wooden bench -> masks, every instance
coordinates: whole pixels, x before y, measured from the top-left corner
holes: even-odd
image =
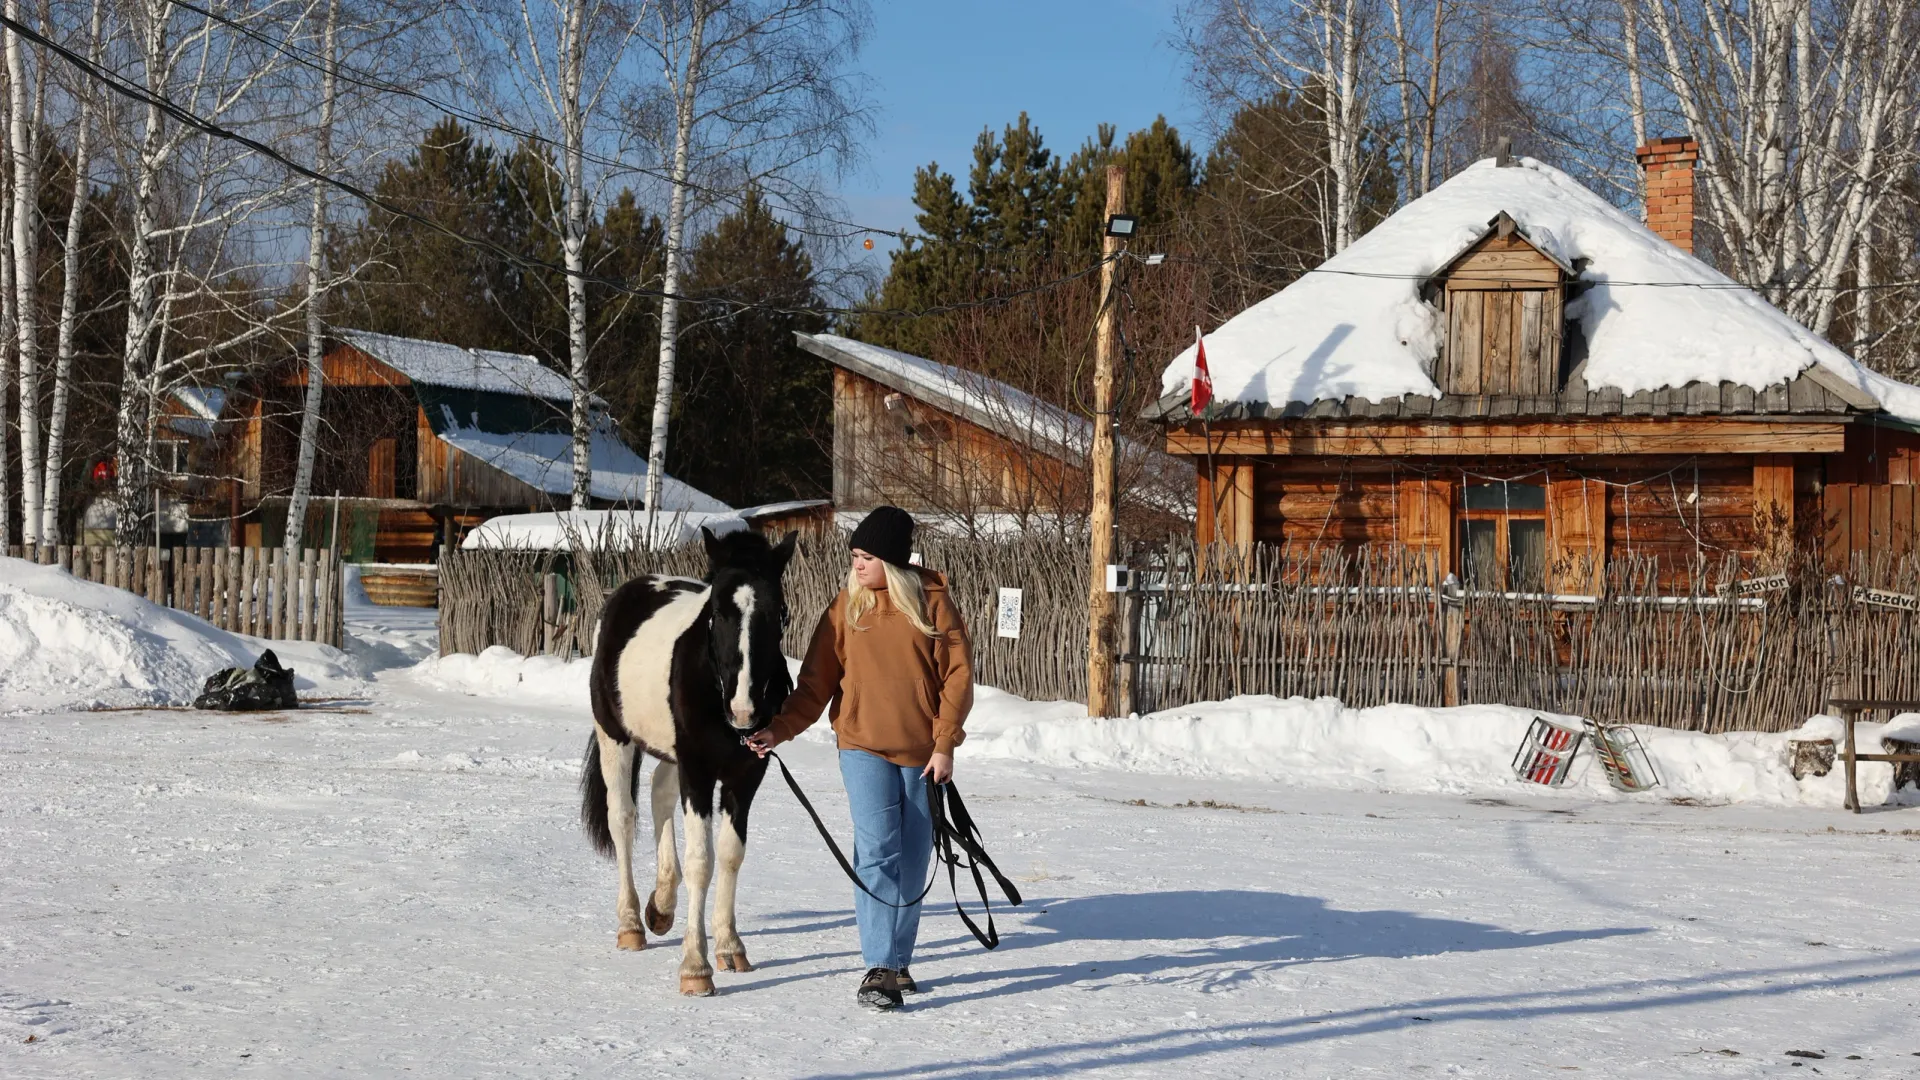
[[[1846,791],[1844,806],[1856,814],[1861,812],[1856,785],[1856,761],[1875,761],[1893,763],[1920,762],[1920,754],[1856,754],[1855,739],[1855,725],[1862,713],[1882,711],[1892,714],[1920,711],[1920,700],[1835,699],[1828,700],[1829,708],[1838,713],[1843,723],[1844,741],[1842,752],[1844,758]]]

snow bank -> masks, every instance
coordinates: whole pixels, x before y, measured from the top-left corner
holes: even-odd
[[[1788,769],[1788,740],[1797,737],[1828,737],[1838,721],[1816,716],[1804,734],[1739,732],[1714,735],[1635,725],[1663,783],[1650,794],[1631,796],[1614,791],[1584,749],[1567,788],[1557,790],[1515,780],[1510,763],[1532,720],[1539,715],[1576,725],[1579,719],[1503,706],[1479,705],[1443,709],[1396,705],[1351,710],[1335,700],[1253,696],[1122,719],[1087,720],[1076,705],[1026,702],[1010,695],[983,696],[976,706],[963,754],[1067,767],[1086,766],[1152,773],[1268,780],[1295,786],[1456,794],[1572,794],[1582,798],[1684,799],[1714,803],[1757,803],[1838,808],[1842,805],[1842,770],[1797,781]],[[1890,765],[1861,763],[1860,792],[1864,804],[1920,800],[1911,790],[1894,799]],[[1862,752],[1876,752],[1889,725],[1859,724],[1856,730]],[[1896,721],[1909,734],[1920,738],[1920,716]]]
[[[1747,289],[1661,238],[1566,174],[1530,158],[1500,169],[1489,159],[1474,164],[1394,214],[1318,269],[1225,322],[1205,340],[1217,400],[1283,404],[1353,396],[1376,401],[1402,395],[1437,395],[1430,373],[1443,329],[1436,309],[1419,298],[1421,283],[1477,239],[1501,210],[1510,213],[1533,243],[1579,270],[1589,288],[1566,308],[1587,341],[1586,380],[1591,388],[1612,387],[1628,394],[1698,381],[1728,381],[1757,388],[1780,384],[1816,362],[1877,397],[1893,415],[1920,419],[1920,390],[1868,372],[1848,356]],[[1194,370],[1194,348],[1189,346],[1171,362],[1163,374],[1163,394],[1186,390]]]
[[[39,711],[92,707],[187,704],[198,694],[208,676],[225,667],[250,666],[265,648],[272,648],[296,673],[296,684],[302,691],[347,689],[365,675],[365,667],[332,647],[308,643],[268,642],[226,632],[188,614],[154,604],[124,590],[81,580],[62,570],[8,557],[0,560],[0,712]]]
[[[479,654],[455,654],[431,657],[400,673],[400,677],[421,687],[481,697],[575,710],[586,716],[590,709],[588,683],[591,667],[590,657],[567,660],[546,656],[522,656],[506,646],[491,646]]]
[[[1364,791],[1690,801],[1840,808],[1844,772],[1837,764],[1828,776],[1795,780],[1788,766],[1788,740],[1838,738],[1839,720],[1818,715],[1797,732],[1705,734],[1635,725],[1662,782],[1653,792],[1631,796],[1613,790],[1585,747],[1566,788],[1554,789],[1516,780],[1510,765],[1530,723],[1537,715],[1578,727],[1580,718],[1496,705],[1437,708],[1397,705],[1352,710],[1336,700],[1249,696],[1129,718],[1088,719],[1080,702],[1030,701],[991,687],[979,686],[960,756],[1021,761],[1052,767],[1093,767],[1145,773],[1273,781],[1286,786]],[[591,660],[524,657],[498,645],[480,654],[433,657],[404,674],[422,687],[589,713],[588,682]],[[1864,805],[1920,801],[1920,791],[1893,792],[1891,765],[1862,762],[1858,780]],[[1862,722],[1856,729],[1860,752],[1879,752],[1883,736],[1920,741],[1920,714],[1908,714],[1887,725]],[[822,721],[801,736],[808,741],[831,741],[831,729]]]

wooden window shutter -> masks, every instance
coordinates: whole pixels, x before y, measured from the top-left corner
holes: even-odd
[[[1599,595],[1603,592],[1605,579],[1608,490],[1603,482],[1579,478],[1552,479],[1548,484],[1549,530],[1548,540],[1549,586],[1553,592],[1580,595]]]

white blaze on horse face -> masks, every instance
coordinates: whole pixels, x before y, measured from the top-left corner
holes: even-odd
[[[752,695],[750,633],[756,597],[751,586],[743,585],[736,589],[733,600],[740,613],[740,642],[741,664],[730,704],[732,722],[737,728],[750,729],[754,723]]]
[[[643,623],[621,651],[616,668],[621,720],[628,732],[652,750],[671,757],[676,754],[675,728],[670,699],[670,677],[675,643],[699,617],[708,597],[705,589],[678,591],[672,599]]]

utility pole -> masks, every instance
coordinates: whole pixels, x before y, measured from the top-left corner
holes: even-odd
[[[1103,240],[1100,298],[1097,320],[1093,434],[1091,447],[1092,495],[1089,519],[1090,543],[1088,689],[1088,716],[1097,718],[1114,715],[1114,689],[1116,601],[1107,584],[1107,565],[1112,562],[1115,512],[1115,469],[1114,412],[1115,356],[1118,333],[1118,299],[1114,293],[1117,258],[1124,241],[1109,229]],[[1109,165],[1106,172],[1107,219],[1125,212],[1125,166]]]

